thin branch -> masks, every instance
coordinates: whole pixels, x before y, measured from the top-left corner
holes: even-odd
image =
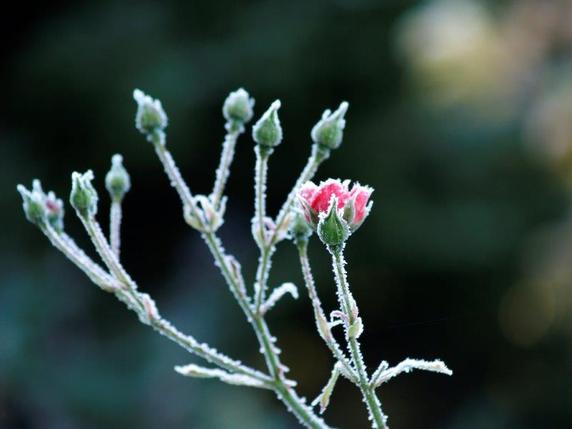
[[[121,264],[114,255],[99,225],[93,217],[85,217],[79,216],[102,259],[108,268],[114,275],[117,280],[121,282],[143,309],[145,313],[139,312],[139,317],[142,322],[146,322],[152,326],[159,332],[201,357],[224,368],[236,373],[249,375],[255,378],[258,378],[265,382],[269,380],[268,376],[245,366],[238,361],[235,361],[217,352],[205,344],[200,344],[192,337],[181,333],[169,322],[161,318],[158,313],[151,315],[146,311],[148,307],[145,298],[149,295],[138,293],[136,284],[127,273]]]
[[[219,165],[216,171],[214,185],[210,197],[215,210],[218,210],[230,172],[230,167],[233,161],[237,139],[241,132],[240,127],[227,132],[223,144],[223,148],[220,160]]]
[[[120,234],[122,218],[122,205],[120,200],[113,199],[111,203],[110,212],[110,239],[111,249],[118,259],[120,255],[120,249],[121,243]]]
[[[373,374],[370,384],[373,388],[377,388],[382,384],[402,373],[408,373],[415,369],[439,373],[447,375],[452,375],[453,373],[445,364],[442,360],[427,361],[408,358],[401,362],[395,366]]]

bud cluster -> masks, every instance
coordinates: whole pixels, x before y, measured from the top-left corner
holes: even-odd
[[[319,186],[310,181],[303,185],[298,194],[300,205],[303,211],[306,222],[313,230],[317,231],[320,238],[324,243],[330,246],[337,246],[346,241],[350,234],[359,228],[370,211],[372,203],[369,199],[374,189],[367,186],[362,186],[357,183],[349,190],[349,180],[344,181],[329,179],[324,182],[321,182]]]
[[[42,189],[40,181],[36,179],[33,181],[32,190],[28,190],[22,185],[18,185],[17,189],[21,195],[23,200],[23,208],[27,219],[38,226],[49,225],[58,232],[63,231],[64,223],[63,225],[64,211],[62,200],[57,198],[55,194],[51,191],[46,194]]]

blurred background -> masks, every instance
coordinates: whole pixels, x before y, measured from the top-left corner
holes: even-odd
[[[285,429],[299,427],[270,393],[178,376],[172,366],[199,361],[142,325],[111,296],[97,289],[24,218],[15,184],[29,185],[35,176],[67,201],[70,172],[93,168],[101,194],[99,218],[106,226],[108,207],[102,181],[113,153],[122,153],[134,185],[124,205],[123,258],[133,277],[157,300],[162,313],[187,333],[255,366],[263,367],[252,333],[220,277],[198,235],[184,224],[178,201],[148,143],[134,130],[133,88],[138,87],[161,99],[169,115],[168,144],[194,192],[210,191],[224,133],[221,105],[228,92],[243,85],[255,98],[258,116],[274,98],[281,98],[285,140],[270,161],[269,208],[275,214],[310,152],[309,131],[324,109],[349,100],[345,141],[316,177],[350,178],[375,187],[373,213],[347,246],[349,277],[365,321],[364,353],[371,368],[383,358],[394,364],[406,357],[441,358],[456,372],[452,378],[424,372],[401,376],[379,390],[392,429],[572,428],[572,106],[572,3],[568,0],[413,0],[215,1],[51,1],[35,8],[22,1],[1,20],[0,208],[3,230],[0,236],[0,428],[5,429],[180,428]],[[333,360],[315,332],[309,300],[303,293],[298,301],[284,299],[268,318],[302,394],[313,399],[327,379]],[[240,139],[228,192],[228,217],[221,234],[229,251],[240,256],[247,279],[252,279],[258,254],[248,231],[253,203],[253,143],[247,134]],[[368,428],[358,391],[346,382],[338,384],[325,418],[339,428]],[[309,248],[320,293],[328,311],[336,304],[327,251],[314,239]],[[283,242],[276,256],[271,282],[302,281],[294,246]],[[65,229],[93,254],[76,217],[68,210]]]

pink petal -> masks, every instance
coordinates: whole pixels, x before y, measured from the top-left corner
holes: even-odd
[[[309,181],[304,184],[301,188],[299,192],[299,197],[303,199],[310,204],[311,204],[312,198],[318,188],[313,182]]]
[[[357,224],[361,223],[366,215],[366,208],[370,197],[373,190],[370,188],[355,184],[350,193],[353,198],[355,195],[355,213],[353,223]]]
[[[350,197],[346,187],[338,180],[329,179],[325,182],[322,182],[313,196],[313,201],[311,201],[311,206],[314,211],[318,212],[327,212],[331,199],[335,195],[338,199],[338,208],[342,208]]]

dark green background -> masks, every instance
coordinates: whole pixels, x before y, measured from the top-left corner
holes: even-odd
[[[209,192],[224,133],[220,107],[227,93],[243,85],[256,99],[257,116],[274,98],[281,98],[285,140],[271,158],[268,206],[274,214],[310,153],[309,131],[325,107],[335,107],[342,99],[350,102],[344,143],[319,172],[318,179],[333,177],[350,178],[375,187],[373,212],[347,248],[349,277],[365,323],[363,343],[367,364],[374,366],[383,358],[394,364],[406,357],[441,358],[456,372],[452,378],[423,372],[398,377],[379,392],[393,429],[567,428],[571,426],[572,367],[570,330],[556,327],[529,347],[512,343],[499,328],[499,307],[506,290],[523,279],[523,257],[532,234],[564,216],[569,199],[564,184],[522,144],[520,118],[489,125],[463,111],[435,111],[419,101],[395,52],[395,30],[400,18],[418,4],[413,1],[218,1],[214,2],[144,1],[51,2],[37,9],[25,4],[2,18],[0,133],[0,425],[2,429],[181,428],[296,428],[296,422],[268,392],[184,378],[173,372],[173,366],[198,361],[144,326],[113,297],[98,291],[23,218],[16,183],[30,184],[35,176],[67,201],[71,171],[93,168],[102,197],[99,218],[106,225],[107,207],[102,181],[112,153],[122,152],[134,186],[125,201],[123,262],[144,291],[154,295],[163,314],[185,331],[236,357],[262,368],[254,338],[198,236],[184,224],[176,195],[170,188],[149,144],[134,130],[132,89],[138,87],[161,99],[169,116],[168,143],[193,191]],[[313,399],[327,379],[333,361],[315,332],[308,298],[303,294],[297,302],[285,298],[268,318],[302,394]],[[258,253],[248,231],[253,203],[253,144],[248,134],[240,140],[230,183],[227,221],[220,232],[230,252],[240,255],[247,278],[252,279]],[[325,418],[337,428],[366,428],[366,416],[357,390],[344,381],[337,388]],[[336,303],[327,252],[313,239],[310,250],[319,290],[329,311]],[[292,244],[283,242],[275,260],[271,282],[302,281]],[[65,229],[91,252],[92,248],[69,208]]]

